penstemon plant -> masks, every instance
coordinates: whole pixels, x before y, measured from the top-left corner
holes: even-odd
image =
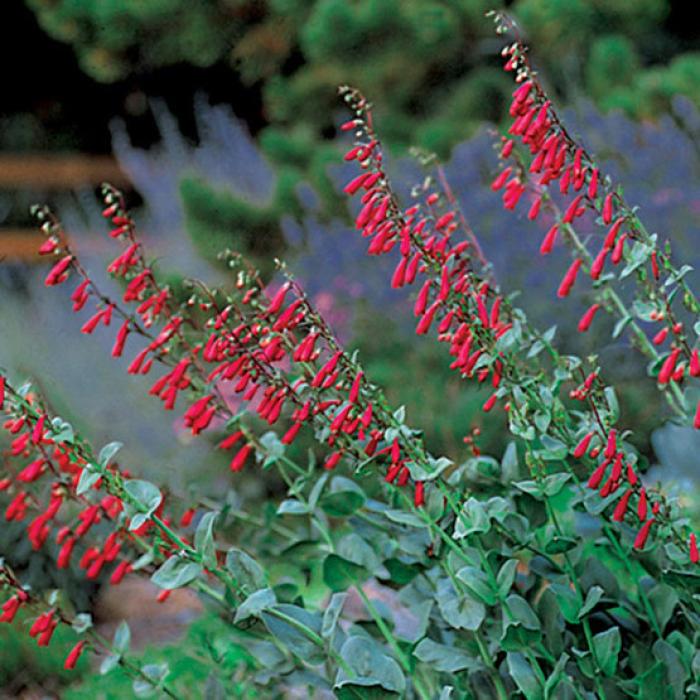
[[[392,407],[355,354],[347,351],[280,261],[281,284],[268,285],[238,253],[223,252],[233,282],[217,289],[195,279],[176,291],[163,282],[142,245],[121,193],[106,184],[101,192],[117,255],[107,268],[119,287],[115,294],[98,287],[49,209],[34,211],[46,236],[40,253],[56,258],[44,281],[50,288],[76,282],[70,297],[75,313],[90,310],[81,333],[116,327],[112,356],[129,355],[128,374],[149,377],[148,393],[178,415],[187,432],[226,454],[231,473],[261,469],[282,484],[285,497],[250,505],[234,494],[182,494],[155,484],[119,462],[119,442],[97,449],[56,413],[31,385],[0,377],[7,446],[0,485],[6,521],[27,522],[27,536],[34,552],[106,586],[119,586],[126,577],[148,577],[160,590],[155,600],[162,603],[174,589],[191,588],[205,603],[206,634],[190,637],[155,663],[130,650],[130,630],[125,623],[107,640],[65,592],[25,584],[11,550],[2,554],[0,582],[6,592],[0,622],[24,625],[40,646],[47,646],[59,625],[78,635],[64,668],[86,668],[85,651],[95,656],[107,685],[83,676],[82,686],[109,689],[110,679],[129,677],[133,696],[408,698],[685,698],[700,693],[697,538],[678,504],[645,478],[646,461],[628,440],[632,430],[621,423],[616,395],[596,357],[580,358],[558,350],[555,328],[539,331],[501,288],[439,165],[414,188],[412,202],[402,203],[392,188],[369,101],[354,88],[339,90],[351,116],[341,129],[354,140],[344,158],[359,168],[344,193],[358,200],[354,224],[372,256],[399,254],[390,286],[416,288],[413,310],[419,343],[432,334],[448,349],[450,368],[466,381],[492,386],[484,413],[505,412],[511,440],[500,458],[482,454],[473,435],[466,437],[472,454],[464,463],[429,451],[402,407]],[[516,79],[509,132],[498,145],[505,165],[492,183],[508,210],[529,198],[529,218],[548,220],[541,252],[546,255],[561,238],[575,257],[557,292],[567,298],[582,271],[590,274],[592,303],[578,325],[586,333],[601,309],[618,316],[615,337],[628,332],[677,419],[700,426],[691,384],[700,373],[698,352],[687,328],[699,310],[686,273],[645,229],[636,211],[567,131],[541,86],[518,36],[504,49],[505,67]],[[578,229],[602,225],[607,233],[598,253],[596,238]],[[517,31],[507,16],[495,15],[499,35]],[[197,667],[197,691],[183,668]],[[652,336],[642,323],[659,323]]]

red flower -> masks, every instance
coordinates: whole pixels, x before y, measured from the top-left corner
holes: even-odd
[[[651,518],[645,522],[638,532],[633,545],[635,549],[643,549],[646,543],[651,527],[655,521],[654,518]]]
[[[554,241],[557,237],[557,233],[559,230],[559,224],[555,224],[549,230],[546,235],[542,240],[542,244],[540,247],[540,255],[547,255],[552,252],[552,248],[554,245]]]
[[[576,258],[567,271],[557,291],[557,297],[562,298],[568,296],[576,280],[577,275],[582,263],[582,259]]]
[[[634,491],[631,488],[627,490],[618,503],[615,509],[613,514],[612,519],[617,522],[622,522],[626,513],[628,505],[630,498]]]
[[[596,303],[591,305],[581,318],[578,325],[578,330],[581,332],[586,332],[589,328],[591,324],[596,313],[601,306]]]
[[[698,549],[696,537],[695,533],[691,533],[689,540],[689,553],[690,561],[694,564],[698,563],[700,559],[700,555]]]
[[[64,670],[73,670],[85,647],[86,642],[81,640],[71,650],[66,658],[64,665]]]
[[[581,458],[588,450],[589,446],[594,434],[593,432],[589,432],[589,433],[585,435],[577,445],[574,450],[573,455],[576,458]]]

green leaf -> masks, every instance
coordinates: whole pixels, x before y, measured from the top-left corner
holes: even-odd
[[[195,579],[202,572],[202,566],[198,563],[186,559],[178,555],[172,555],[151,577],[153,583],[163,589],[172,590],[186,585]]]
[[[158,507],[162,500],[162,495],[159,489],[152,483],[142,480],[129,480],[124,483],[124,489],[133,502],[141,516],[132,518],[129,528],[131,530],[137,529],[149,518]]]
[[[560,440],[552,437],[549,435],[542,435],[540,439],[542,444],[542,448],[538,449],[536,453],[540,458],[546,461],[556,461],[565,459],[568,454],[568,448],[566,444]]]
[[[117,654],[110,654],[102,660],[99,668],[99,672],[101,675],[105,675],[110,672],[118,666],[121,659],[121,655]]]
[[[328,605],[323,615],[321,631],[321,636],[325,638],[330,638],[335,630],[339,618],[341,614],[346,597],[346,592],[339,592],[332,595]]]
[[[618,656],[621,649],[621,637],[619,627],[616,626],[593,636],[593,645],[596,657],[603,673],[608,676],[612,676],[617,668]]]
[[[570,657],[567,653],[562,653],[548,678],[547,678],[544,689],[544,695],[547,700],[552,697],[552,693],[556,690],[566,666],[567,663]]]
[[[449,579],[441,579],[438,583],[436,599],[442,616],[446,623],[454,628],[475,631],[479,628],[486,615],[486,608],[482,603],[468,595],[458,595]]]
[[[435,458],[428,456],[429,461],[427,466],[418,464],[412,461],[406,463],[412,478],[415,481],[422,481],[426,482],[435,480],[447,469],[455,463],[446,457]]]
[[[517,447],[515,443],[511,441],[508,444],[501,460],[501,469],[502,477],[505,483],[513,481],[517,478],[519,466],[518,465],[518,458]]]
[[[258,562],[242,550],[236,548],[232,548],[227,552],[226,561],[226,568],[232,574],[239,584],[251,591],[255,591],[265,586],[266,580],[264,570]]]
[[[123,446],[123,444],[119,442],[110,442],[101,449],[98,456],[98,462],[100,466],[105,467],[108,465],[114,456]]]
[[[371,639],[363,636],[351,636],[344,643],[339,653],[353,672],[353,676],[348,676],[342,668],[337,673],[334,688],[339,690],[356,687],[369,689],[378,687],[390,692],[403,695],[406,684],[404,676],[398,663],[392,658],[383,652],[381,647]],[[358,692],[357,697],[375,697],[362,693]]]
[[[92,616],[88,613],[78,613],[73,619],[71,626],[74,631],[79,634],[83,634],[84,633],[93,626]]]
[[[600,586],[594,585],[588,591],[585,600],[577,616],[579,620],[584,617],[593,610],[604,594],[604,590]]]
[[[75,434],[71,425],[59,417],[55,417],[51,420],[52,432],[52,439],[58,443],[67,443],[72,444],[75,439]]]
[[[76,494],[80,496],[93,487],[96,482],[103,476],[94,468],[94,466],[88,463],[82,470],[79,479],[76,489]]]
[[[253,593],[246,598],[236,611],[233,624],[237,624],[251,617],[257,617],[264,610],[275,605],[277,601],[274,593],[271,588],[264,588]]]
[[[502,565],[497,575],[498,592],[499,596],[504,597],[510,590],[513,584],[517,571],[518,560],[514,559],[510,559]]]
[[[546,496],[553,497],[557,495],[571,478],[571,474],[567,473],[557,473],[546,476],[543,481],[543,489]],[[564,445],[564,449],[568,452],[568,449]],[[566,456],[566,452],[563,458]]]
[[[620,408],[614,387],[609,386],[605,386],[604,393],[610,412],[610,420],[613,424],[617,422],[620,416]]]
[[[274,431],[268,431],[260,437],[260,442],[265,451],[265,456],[273,458],[275,460],[284,455],[285,451],[285,446]]]
[[[359,566],[364,567],[370,571],[376,572],[381,566],[381,560],[369,543],[354,531],[344,536],[339,542],[336,548],[336,554],[345,559]]]
[[[330,473],[326,473],[317,479],[312,489],[309,494],[308,501],[308,507],[310,511],[314,511],[325,486],[330,477]]]
[[[149,697],[153,695],[161,685],[169,673],[169,668],[167,663],[159,664],[147,664],[141,667],[141,672],[145,677],[138,678],[133,681],[132,687],[137,697]]]
[[[509,673],[517,686],[527,700],[541,700],[544,698],[543,689],[530,665],[522,654],[517,652],[509,652],[506,658]]]
[[[612,339],[617,339],[621,335],[628,324],[632,321],[632,316],[626,315],[615,324],[612,334]]]
[[[327,586],[334,592],[341,592],[365,580],[369,575],[365,568],[354,563],[335,554],[329,554],[323,562],[323,579]]]
[[[366,497],[364,492],[360,486],[354,481],[341,476],[336,476],[332,479],[329,491],[321,498],[320,504],[325,513],[332,517],[345,517],[350,515],[360,509],[366,501]]]
[[[543,491],[540,483],[533,480],[526,480],[517,482],[512,485],[521,491],[530,495],[539,500],[542,500]]]
[[[269,632],[293,654],[308,663],[315,664],[321,663],[325,658],[325,650],[316,645],[303,630],[309,630],[320,636],[322,625],[321,616],[310,612],[300,607],[289,604],[278,604],[262,610],[260,616]],[[271,614],[272,610],[282,613],[293,621],[288,622]]]
[[[483,503],[472,497],[470,497],[464,504],[455,524],[454,535],[455,539],[460,539],[474,533],[484,533],[490,531],[490,521],[487,512]]]
[[[131,635],[129,626],[126,621],[121,621],[115,631],[113,642],[113,649],[120,654],[127,653],[130,647]]]
[[[679,596],[672,587],[665,584],[657,584],[648,593],[649,600],[653,609],[658,623],[663,632],[670,619],[676,606],[679,604]]]
[[[309,513],[307,506],[297,499],[286,499],[281,502],[276,511],[278,515],[304,515]]]
[[[213,534],[213,527],[218,514],[217,512],[207,512],[202,517],[199,522],[195,533],[194,544],[196,551],[202,555],[203,559],[203,563],[205,567],[211,568],[217,566],[216,551]]]
[[[466,669],[475,670],[479,667],[478,662],[467,653],[453,646],[449,646],[437,643],[430,639],[424,638],[413,651],[413,655],[421,661],[429,665],[433,670],[438,672],[453,673]]]
[[[579,617],[582,605],[575,593],[569,586],[563,584],[555,583],[549,586],[555,596],[563,617],[568,623],[573,624],[579,622]]]
[[[429,526],[420,517],[412,513],[402,510],[385,510],[383,512],[386,517],[393,522],[415,528],[426,528]]]
[[[487,575],[481,570],[471,566],[467,566],[462,568],[457,572],[456,577],[463,582],[465,586],[473,596],[487,605],[495,605],[498,596],[491,586]]]

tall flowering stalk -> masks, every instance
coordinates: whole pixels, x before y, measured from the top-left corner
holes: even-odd
[[[421,201],[402,210],[384,169],[382,149],[373,127],[370,107],[364,97],[356,91],[346,87],[340,90],[354,117],[343,125],[343,129],[353,133],[357,143],[345,154],[345,159],[358,161],[363,172],[348,183],[345,192],[361,198],[355,225],[369,241],[369,254],[386,254],[397,248],[400,255],[391,285],[417,284],[419,289],[414,308],[418,321],[415,332],[422,336],[435,325],[439,341],[448,343],[454,359],[450,366],[464,377],[490,383],[495,391],[482,408],[488,413],[502,399],[513,434],[529,442],[549,460],[562,451],[592,464],[587,487],[598,490],[604,499],[616,494],[622,505],[608,512],[617,520],[639,521],[639,532],[634,541],[636,549],[644,548],[652,526],[664,525],[669,537],[690,550],[692,533],[678,527],[662,492],[645,487],[635,467],[637,455],[618,438],[616,402],[612,388],[604,386],[597,366],[585,371],[579,359],[560,357],[547,338],[527,326],[523,311],[512,308],[493,284],[484,280],[477,269],[484,264],[478,259],[474,270],[470,242],[453,240],[460,224],[456,211],[443,207],[439,192],[421,191]],[[504,205],[512,209],[526,189],[510,168],[505,168],[493,183],[494,190],[505,186]],[[537,138],[543,143],[549,126],[548,103],[543,107],[530,107],[528,114],[542,134]],[[576,258],[566,273],[558,292],[561,297],[568,295],[584,260]],[[568,396],[589,406],[588,412],[570,412],[558,397],[566,383],[573,384]],[[675,350],[662,367],[660,383],[668,384],[681,350]],[[583,195],[575,196],[565,217],[573,218],[581,207]],[[547,371],[551,383],[546,393],[532,389],[542,382],[542,371]],[[554,372],[539,360],[541,351],[546,348],[554,364]],[[589,326],[597,309],[594,305],[581,320],[583,329]],[[528,413],[546,417],[532,425]],[[527,91],[521,88],[515,99],[523,99]],[[553,235],[551,231],[546,242],[549,249]],[[506,154],[513,155],[506,143]]]
[[[618,319],[614,338],[629,330],[635,344],[652,363],[653,374],[675,412],[689,419],[696,428],[700,427],[700,408],[681,393],[686,382],[699,374],[697,335],[688,329],[683,317],[695,318],[700,310],[700,305],[687,280],[688,266],[677,267],[672,258],[670,240],[663,242],[647,231],[637,209],[627,203],[619,186],[601,172],[592,155],[567,130],[531,64],[527,47],[520,38],[516,25],[506,14],[494,13],[498,34],[513,34],[516,40],[503,49],[504,67],[514,78],[516,86],[509,112],[513,120],[503,140],[500,155],[505,165],[492,183],[493,190],[502,190],[505,209],[513,209],[526,192],[530,203],[528,218],[535,219],[545,214],[554,219],[542,243],[541,254],[548,255],[558,234],[571,248],[574,259],[557,293],[561,298],[569,295],[582,266],[592,281],[595,303],[582,317],[579,328],[584,333],[590,326],[595,310],[603,308]],[[635,280],[635,300],[630,309],[614,289],[627,279]],[[600,228],[604,234],[602,241],[596,236],[582,235],[580,229],[588,230],[592,225]],[[658,329],[649,334],[640,326],[640,322],[655,323]]]

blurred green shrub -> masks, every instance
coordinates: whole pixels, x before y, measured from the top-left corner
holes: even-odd
[[[124,0],[116,4],[87,0],[26,0],[49,35],[73,45],[83,70],[100,81],[116,81],[181,63],[202,67],[227,64],[249,90],[262,95],[265,149],[277,162],[311,170],[319,157],[315,144],[333,129],[336,85],[347,82],[382,98],[376,113],[384,125],[386,141],[394,147],[421,146],[444,155],[483,119],[498,120],[503,112],[510,81],[483,60],[491,51],[490,25],[483,17],[485,11],[504,4],[498,0],[266,0],[214,0],[202,4],[181,0]],[[670,0],[609,1],[559,0],[517,0],[508,3],[537,51],[535,57],[562,96],[570,99],[586,91],[604,108],[622,107],[632,116],[652,116],[666,107],[672,93],[686,94],[700,104],[695,86],[700,69],[699,55],[681,52],[693,47],[664,27],[671,8]]]

